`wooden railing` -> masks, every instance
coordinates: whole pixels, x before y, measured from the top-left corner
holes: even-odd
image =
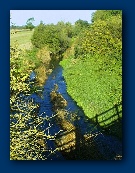
[[[106,156],[99,152],[99,148],[98,147],[96,147],[101,145],[102,148],[102,142],[100,145],[100,137],[104,135],[106,132],[115,136],[121,139],[122,127],[121,129],[122,111],[122,102],[120,103],[115,105],[111,108],[105,111],[100,114],[96,115],[94,121],[95,121],[97,126],[94,127],[100,126],[101,129],[96,128],[98,129],[95,131],[91,131],[84,134],[81,133],[81,127],[77,125],[72,128],[68,128],[71,126],[67,125],[67,129],[62,129],[63,125],[62,124],[60,125],[62,130],[63,131],[56,136],[55,145],[58,150],[62,152],[62,155],[69,159],[74,160],[79,158],[81,161],[81,159],[102,160],[107,160]],[[66,123],[67,119],[63,121]],[[87,120],[91,122],[91,119]],[[68,125],[70,123],[68,120]]]
[[[97,115],[93,118],[94,122],[101,127],[106,128],[116,122],[120,122],[121,124],[122,118],[122,102],[118,104],[116,104],[111,108],[99,114],[95,114]]]

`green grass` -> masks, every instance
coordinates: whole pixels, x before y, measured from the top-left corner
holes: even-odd
[[[105,70],[102,69],[100,73],[97,60],[95,61],[96,57],[89,57],[85,59],[86,60],[80,59],[68,58],[63,60],[60,64],[62,65],[64,69],[63,73],[67,84],[67,90],[68,92],[71,96],[84,111],[85,115],[89,117],[89,118],[93,118],[97,115],[95,114],[100,114],[104,112],[113,107],[113,106],[121,101],[122,93],[122,80],[121,76],[117,75],[117,73],[114,68],[114,70],[113,71],[108,68]],[[116,113],[116,112],[115,108],[105,115],[105,119],[111,116]],[[111,120],[110,120],[106,123],[109,124]],[[104,126],[104,123],[100,125]],[[101,121],[101,119],[98,120]]]
[[[30,49],[32,45],[31,43],[31,39],[33,32],[34,31],[27,31],[23,30],[25,31],[18,32],[14,34],[10,34],[10,45],[12,46],[16,40],[18,43],[20,48]]]

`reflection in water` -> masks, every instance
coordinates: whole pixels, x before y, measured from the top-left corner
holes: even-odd
[[[100,134],[100,129],[96,127],[95,126],[85,115],[82,109],[78,107],[76,103],[68,94],[66,88],[66,84],[63,76],[62,75],[62,67],[59,65],[58,65],[49,76],[45,84],[43,93],[43,97],[42,99],[38,96],[36,94],[32,94],[31,96],[34,100],[35,102],[40,103],[40,106],[39,115],[47,116],[51,116],[55,113],[52,110],[52,104],[50,100],[50,92],[54,89],[54,85],[58,85],[58,89],[57,91],[62,94],[63,98],[67,100],[68,104],[66,108],[66,110],[73,112],[77,112],[78,117],[81,119],[74,121],[74,125],[76,126],[76,124],[79,128],[82,134],[94,133],[98,132],[98,134],[94,139],[97,144],[98,149],[101,154],[103,155],[109,160],[113,159],[116,154],[122,155],[122,145],[120,141],[114,137],[105,135],[104,136],[101,132]],[[64,160],[64,158],[59,151],[55,155],[50,157],[50,160]],[[52,128],[50,128],[50,134],[53,135],[60,130],[60,127],[54,123]],[[52,141],[48,141],[48,144],[50,148],[55,149],[54,142]],[[49,124],[46,124],[46,128],[48,125]]]

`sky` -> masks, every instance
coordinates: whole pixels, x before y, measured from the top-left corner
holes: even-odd
[[[43,21],[44,24],[51,24],[51,23],[55,24],[59,21],[69,22],[73,24],[75,23],[75,21],[79,20],[79,19],[88,21],[90,24],[91,20],[91,14],[97,10],[10,10],[10,18],[11,16],[10,23],[11,26],[11,22],[18,26],[26,25],[27,20],[32,17],[34,17],[35,20],[33,24],[36,26],[40,24],[40,21]]]

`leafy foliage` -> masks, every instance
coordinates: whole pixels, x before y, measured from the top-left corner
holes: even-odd
[[[47,140],[55,140],[55,135],[53,135],[53,136],[49,134],[49,130],[52,126],[53,124],[48,125],[48,127],[45,127],[45,124],[47,124],[51,121],[48,121],[53,117],[46,117],[38,116],[37,113],[38,105],[35,105],[32,100],[25,100],[18,98],[18,102],[16,104],[16,113],[10,115],[10,159],[13,160],[47,160],[49,155],[54,151],[50,148],[49,148],[47,144]]]
[[[93,23],[79,34],[75,42],[74,47],[74,54],[70,55],[68,58],[63,60],[61,64],[64,68],[64,76],[66,80],[67,84],[67,88],[68,92],[77,103],[84,111],[87,116],[91,118],[107,110],[112,107],[116,104],[120,103],[122,99],[122,20],[121,11],[117,10],[104,10],[102,11],[98,10],[93,15]],[[110,116],[108,113],[106,118]],[[112,114],[116,112],[111,112]]]
[[[15,101],[18,96],[18,94],[22,92],[26,94],[30,91],[30,88],[27,82],[26,83],[27,79],[28,81],[29,75],[33,67],[33,64],[29,64],[28,60],[27,60],[24,58],[25,54],[24,50],[19,49],[17,44],[15,44],[15,46],[10,48],[10,104],[12,108],[12,105]]]
[[[46,144],[47,140],[54,140],[56,136],[51,136],[48,131],[47,129],[51,128],[51,123],[49,127],[43,128],[46,120],[47,122],[49,118],[43,118],[42,116],[38,116],[38,109],[39,105],[33,103],[33,101],[28,99],[27,96],[29,96],[31,92],[34,92],[33,87],[30,87],[29,76],[30,72],[32,71],[35,66],[34,62],[30,62],[30,60],[26,55],[26,51],[19,49],[17,44],[16,44],[10,48],[10,159],[13,160],[46,160],[48,155],[52,153],[53,152]]]
[[[34,47],[33,49],[27,51],[19,48],[17,44],[16,44],[10,48],[10,121],[10,156],[11,160],[47,160],[47,153],[51,154],[53,151],[47,147],[47,140],[50,139],[55,140],[55,136],[50,135],[47,130],[53,126],[49,125],[46,130],[44,126],[46,119],[41,116],[38,116],[38,109],[39,105],[34,104],[32,100],[23,99],[28,95],[36,90],[36,87],[30,87],[29,76],[32,71],[35,70],[37,77],[37,83],[43,85],[55,61],[60,60],[60,56],[65,58],[61,63],[64,68],[64,76],[66,80],[68,92],[82,109],[88,117],[93,118],[95,115],[107,110],[122,100],[122,12],[119,10],[100,10],[93,13],[92,24],[88,24],[88,22],[80,20],[77,21],[73,27],[70,23],[58,22],[56,26],[52,24],[46,25],[42,23],[34,29],[34,33],[31,40]],[[51,96],[55,101],[57,96],[59,103],[53,105],[55,106],[61,106],[58,104],[62,102],[62,106],[66,106],[67,102],[56,92],[52,91]],[[28,26],[34,20],[30,18],[27,22]],[[106,118],[110,116],[108,113]],[[112,111],[111,114],[116,113]],[[20,98],[25,95],[25,97]]]
[[[42,86],[45,82],[47,78],[47,76],[52,70],[50,66],[52,65],[50,65],[51,59],[50,52],[47,47],[44,47],[40,49],[34,48],[31,50],[27,50],[27,52],[26,56],[30,64],[33,64],[33,70],[35,71],[36,75],[36,84],[40,86]]]
[[[76,21],[74,26],[73,33],[74,36],[78,36],[82,31],[83,33],[83,30],[87,29],[90,25],[88,22],[80,19]]]
[[[69,36],[71,36],[70,25],[71,24],[66,24],[67,28],[67,30],[64,28],[66,28],[64,23],[60,22],[56,25],[51,24],[49,25],[45,25],[41,22],[39,26],[36,27],[32,38],[32,43],[35,47],[40,48],[47,46],[51,52],[55,55],[57,55],[61,54],[67,49],[69,42]]]
[[[108,64],[106,67],[100,60],[100,57],[90,56],[88,55],[87,59],[83,60],[84,59],[76,59],[72,58],[66,59],[60,64],[64,67],[64,76],[66,80],[67,84],[67,90],[68,92],[77,103],[83,109],[85,113],[88,117],[92,118],[97,114],[99,114],[110,108],[115,104],[120,102],[122,98],[122,81],[121,76],[120,74],[121,70],[117,71],[117,66],[114,66],[114,68],[112,68],[112,64]]]
[[[94,22],[100,19],[101,20],[106,20],[112,17],[113,16],[118,16],[118,15],[122,16],[122,10],[98,10],[92,14],[92,22]]]
[[[92,54],[93,55],[95,54],[107,56],[112,56],[118,58],[120,58],[122,53],[122,19],[120,15],[116,15],[118,16],[112,16],[109,18],[105,20],[98,19],[91,25],[89,29],[82,33],[78,39],[78,46],[77,44],[75,48],[76,54],[75,52],[76,57],[81,55],[82,56],[88,53]]]

